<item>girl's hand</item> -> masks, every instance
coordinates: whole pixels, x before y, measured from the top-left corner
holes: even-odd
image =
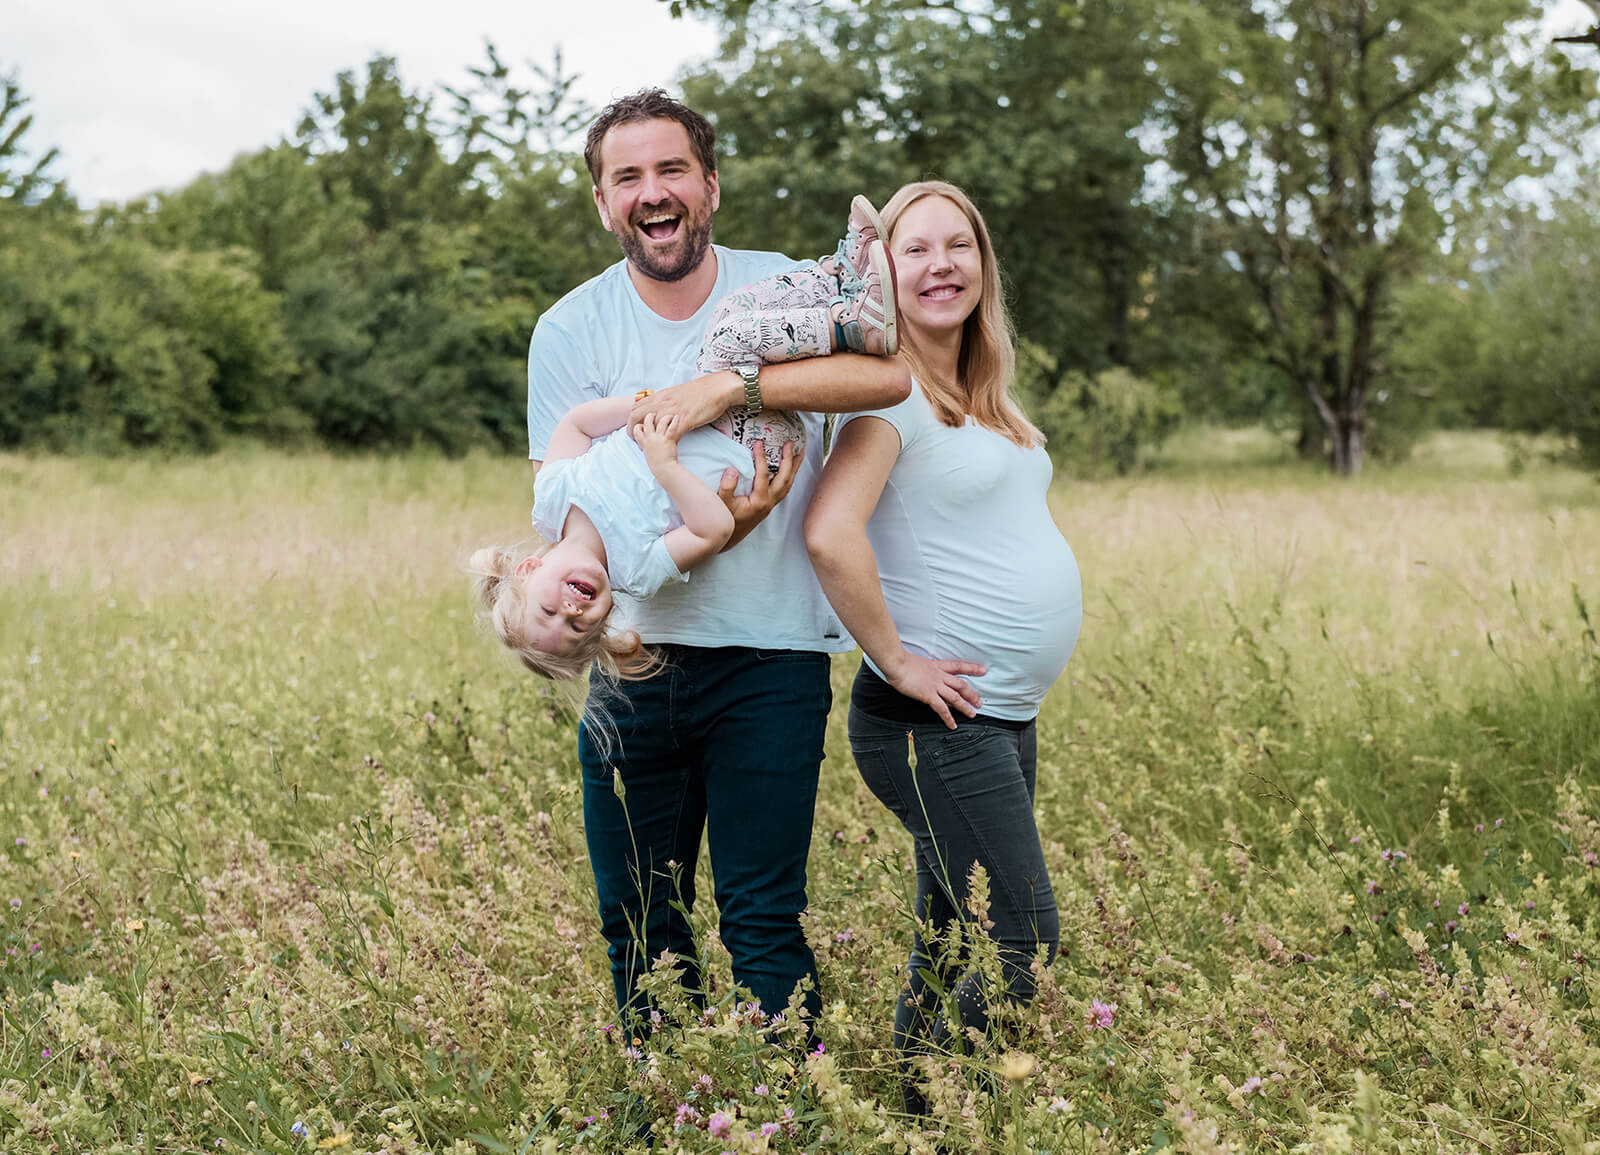
[[[901,661],[893,670],[885,669],[884,673],[891,686],[903,695],[928,704],[950,730],[957,729],[951,708],[970,718],[975,716],[981,706],[981,698],[962,675],[981,675],[987,671],[983,665],[965,661],[928,659],[904,651]]]
[[[683,434],[685,427],[681,418],[675,415],[663,416],[649,414],[631,427],[630,434],[643,451],[649,466],[654,471],[677,460],[677,445]]]

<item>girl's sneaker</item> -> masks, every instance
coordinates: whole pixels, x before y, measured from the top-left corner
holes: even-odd
[[[847,294],[860,283],[865,281],[873,265],[868,251],[871,243],[883,238],[885,232],[882,220],[875,208],[865,196],[857,195],[852,199],[846,233],[832,257],[819,262],[827,272],[839,279],[841,293]]]
[[[855,292],[845,289],[840,299],[844,307],[837,321],[847,349],[859,353],[893,356],[898,350],[896,295],[897,285],[893,262],[882,240],[874,239],[863,246],[866,269]]]

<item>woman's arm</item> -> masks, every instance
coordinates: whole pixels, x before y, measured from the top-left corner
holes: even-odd
[[[629,398],[617,397],[592,400],[573,407],[561,418],[549,441],[544,462],[560,460],[580,456],[588,450],[593,440],[623,427],[633,403]]]
[[[929,659],[912,654],[903,646],[883,595],[875,557],[865,529],[900,451],[899,434],[886,420],[863,416],[848,423],[839,436],[805,518],[806,542],[817,577],[841,622],[897,692],[928,704],[949,728],[955,729],[952,707],[971,718],[982,704],[975,690],[960,674],[983,674],[985,667],[973,662]]]
[[[686,573],[716,554],[726,545],[735,528],[734,517],[717,493],[682,464],[677,458],[677,443],[686,428],[679,418],[650,416],[632,426],[631,435],[642,450],[653,475],[674,503],[685,524],[669,531],[664,537],[668,552],[681,572]]]

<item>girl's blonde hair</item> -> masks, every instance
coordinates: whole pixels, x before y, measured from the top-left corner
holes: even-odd
[[[567,681],[577,678],[592,665],[608,680],[638,680],[651,674],[662,664],[658,653],[644,646],[637,632],[601,628],[582,635],[577,649],[563,656],[542,651],[529,644],[522,631],[526,610],[523,583],[516,579],[515,568],[526,556],[542,556],[551,547],[544,545],[537,549],[525,552],[514,547],[489,546],[475,551],[469,560],[467,569],[474,577],[475,598],[479,616],[531,671],[556,681]]]
[[[900,217],[920,199],[937,196],[952,202],[966,217],[978,242],[983,288],[979,303],[964,323],[955,381],[946,381],[933,374],[918,353],[909,327],[902,327],[902,351],[940,422],[950,427],[960,427],[969,414],[979,424],[1026,448],[1044,444],[1044,434],[1028,420],[1013,394],[1015,362],[1014,338],[1006,306],[1001,272],[984,219],[970,199],[959,187],[943,181],[927,180],[902,185],[880,213],[891,241]]]

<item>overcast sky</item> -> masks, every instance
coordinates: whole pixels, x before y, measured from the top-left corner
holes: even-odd
[[[26,142],[34,153],[55,144],[63,153],[53,169],[83,202],[134,197],[150,191],[181,186],[203,171],[220,171],[239,153],[266,147],[292,131],[316,91],[329,91],[339,70],[358,70],[377,52],[396,56],[403,81],[414,89],[466,82],[466,67],[484,62],[483,40],[493,40],[504,62],[519,67],[530,59],[545,66],[560,45],[568,72],[580,74],[579,90],[594,105],[652,82],[670,87],[684,64],[708,58],[716,48],[715,30],[706,21],[672,20],[662,0],[460,0],[451,6],[434,0],[18,0],[0,0],[0,74],[17,72],[36,122]],[[1568,34],[1588,27],[1595,15],[1578,0],[1546,0],[1546,28]]]
[[[525,60],[547,66],[559,44],[568,73],[580,73],[579,90],[594,105],[652,82],[670,86],[683,64],[714,54],[716,33],[706,21],[672,20],[662,0],[460,0],[453,4],[400,0],[0,0],[0,74],[16,72],[36,120],[25,142],[34,154],[54,144],[62,154],[52,169],[83,202],[125,198],[182,185],[199,173],[224,169],[235,155],[268,146],[291,132],[316,91],[330,91],[338,71],[360,69],[377,52],[397,57],[401,78],[411,89],[465,83],[467,66],[485,62],[484,38],[526,79]]]

